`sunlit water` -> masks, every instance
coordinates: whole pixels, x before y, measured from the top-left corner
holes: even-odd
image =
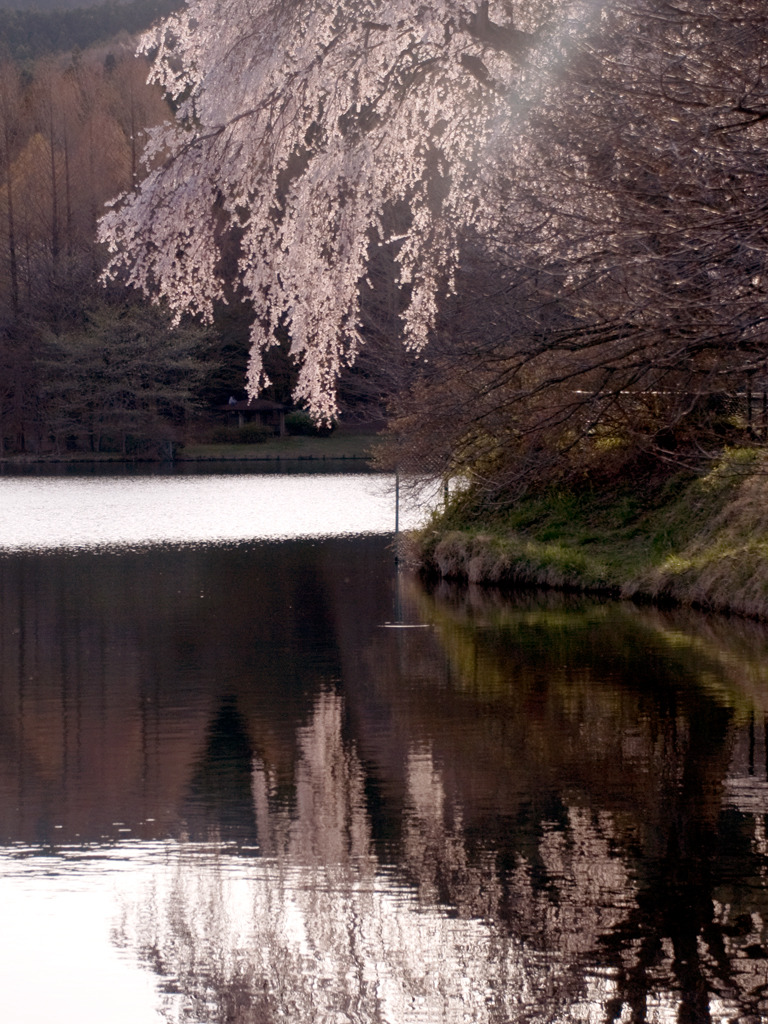
[[[381,478],[284,478],[206,474],[192,478],[96,480],[0,479],[0,987],[4,1023],[257,1024],[282,1020],[305,1024],[434,1024],[577,1021],[768,1021],[768,716],[768,639],[755,624],[551,595],[503,595],[441,584],[433,588],[396,569],[392,544],[393,492]],[[176,507],[194,504],[184,536]]]
[[[98,477],[0,478],[0,550],[58,548],[85,549],[169,543],[217,543],[249,540],[387,533],[395,529],[395,479],[385,475],[234,475],[212,474],[188,476]],[[400,512],[403,530],[416,525],[424,516],[423,507],[403,502]],[[434,501],[434,495],[426,494],[425,501]]]

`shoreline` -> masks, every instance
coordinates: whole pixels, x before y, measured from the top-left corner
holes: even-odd
[[[292,436],[271,439],[257,444],[184,444],[171,458],[139,453],[132,455],[114,452],[75,452],[60,454],[19,454],[0,456],[0,469],[7,467],[40,465],[121,464],[171,465],[194,462],[254,462],[301,461],[312,462],[345,461],[370,464],[373,458],[372,451],[378,438],[376,434],[339,433],[328,437]]]
[[[674,605],[768,621],[768,455],[744,450],[727,453],[709,472],[697,477],[672,477],[652,495],[624,486],[607,498],[604,491],[561,490],[522,501],[504,517],[463,523],[461,511],[438,516],[431,525],[407,538],[406,559],[426,576],[503,589],[548,589],[598,595],[668,606]]]
[[[146,457],[114,456],[106,457],[97,455],[77,458],[60,457],[0,458],[0,467],[59,465],[100,465],[132,465],[137,464],[161,466],[171,466],[184,463],[217,462],[241,462],[245,463],[258,462],[315,462],[344,461],[365,463],[371,461],[369,457],[362,455],[266,455],[262,456],[240,455],[206,456],[179,456],[172,459],[161,459]]]

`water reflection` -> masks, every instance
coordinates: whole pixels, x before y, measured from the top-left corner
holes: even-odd
[[[124,478],[229,475],[245,476],[250,475],[327,475],[348,474],[371,475],[371,469],[366,459],[354,457],[330,458],[305,457],[289,458],[266,457],[260,458],[178,460],[173,462],[111,461],[92,461],[84,460],[53,462],[32,461],[28,463],[0,460],[0,477],[13,478],[45,478],[120,477]]]
[[[546,595],[512,598],[442,585],[430,591],[414,579],[395,580],[387,538],[93,554],[16,554],[0,560],[0,832],[6,865],[28,864],[43,850],[61,878],[107,877],[120,857],[110,921],[119,955],[157,978],[157,1010],[169,1022],[333,1022],[756,1021],[768,1018],[767,915],[768,639],[755,624]],[[386,630],[395,613],[405,621],[430,624],[428,629]]]

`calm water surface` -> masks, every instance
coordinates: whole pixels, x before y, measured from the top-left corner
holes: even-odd
[[[768,1021],[768,743],[768,636],[748,623],[545,595],[509,597],[443,585],[431,588],[395,569],[391,544],[392,496],[381,478],[283,477],[206,475],[155,479],[0,479],[0,981],[3,1022],[253,1024],[617,1021]]]
[[[106,475],[27,477],[23,476],[0,478],[0,546],[6,550],[54,548],[85,549],[166,544],[207,544],[238,541],[383,533],[393,530],[395,519],[393,481],[386,475],[332,474],[263,474],[183,473],[174,474]],[[417,521],[419,510],[403,507],[403,529]]]

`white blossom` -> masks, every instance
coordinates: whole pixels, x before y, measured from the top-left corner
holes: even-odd
[[[452,287],[461,229],[475,222],[492,231],[495,211],[483,207],[482,170],[493,161],[499,137],[513,135],[523,93],[540,88],[547,59],[562,50],[576,6],[561,0],[558,18],[545,0],[516,3],[513,24],[506,4],[493,9],[463,0],[443,0],[427,5],[418,0],[353,0],[343,4],[325,0],[188,0],[186,8],[146,34],[140,47],[155,58],[151,76],[178,106],[176,121],[151,133],[146,157],[154,167],[137,191],[119,200],[101,219],[100,234],[111,255],[107,276],[124,275],[130,284],[167,303],[178,317],[188,312],[209,320],[228,293],[220,262],[221,231],[236,225],[240,233],[236,283],[253,306],[252,353],[247,389],[255,395],[264,383],[261,356],[279,324],[288,329],[300,372],[296,395],[322,420],[335,415],[335,384],[342,365],[351,362],[360,343],[358,297],[373,236],[384,241],[396,205],[411,211],[397,255],[402,283],[410,287],[410,302],[404,314],[403,335],[409,347],[422,348],[433,329],[440,294]]]

